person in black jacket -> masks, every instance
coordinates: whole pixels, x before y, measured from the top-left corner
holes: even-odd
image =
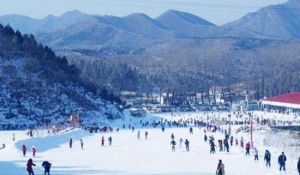
[[[26,166],[27,166],[27,171],[29,175],[34,175],[34,172],[32,166],[36,166],[36,164],[34,164],[32,159],[29,159]]]
[[[264,160],[266,161],[266,165],[267,167],[271,167],[271,154],[267,149],[265,152]]]
[[[300,175],[300,156],[297,164],[297,167],[299,175]]]
[[[72,144],[73,142],[72,138],[70,138],[69,143],[69,148],[73,149],[72,148]]]
[[[186,151],[189,152],[190,150],[190,146],[189,148],[190,141],[189,143],[188,139],[185,140]]]
[[[286,161],[286,157],[283,151],[282,153],[278,158],[278,162],[280,167],[279,170],[281,171],[283,168],[283,171],[286,171],[285,163]]]
[[[51,162],[50,164],[48,161],[44,161],[42,164],[42,165],[44,168],[44,175],[48,174],[49,175],[50,175]]]
[[[172,151],[175,152],[175,148],[176,144],[175,140],[173,140],[170,142],[172,149]]]

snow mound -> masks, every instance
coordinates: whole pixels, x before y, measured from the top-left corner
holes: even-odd
[[[75,130],[67,131],[65,132],[60,134],[44,137],[36,137],[23,140],[21,140],[15,143],[15,145],[19,150],[23,144],[24,145],[28,148],[30,148],[33,146],[35,146],[37,150],[37,151],[42,152],[52,149],[57,148],[61,145],[70,141],[69,140],[71,137],[73,140],[77,140],[87,136],[89,135],[89,133],[81,129],[73,129]]]

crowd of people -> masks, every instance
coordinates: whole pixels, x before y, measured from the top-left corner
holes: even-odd
[[[195,133],[195,128],[202,128],[204,132],[204,142],[208,144],[210,152],[210,154],[216,154],[216,147],[219,152],[230,152],[232,147],[239,148],[245,151],[244,154],[249,157],[253,152],[254,161],[259,162],[259,148],[253,146],[251,142],[246,142],[242,135],[239,139],[231,130],[231,127],[226,128],[223,126],[245,125],[250,124],[250,120],[237,116],[235,121],[232,116],[230,120],[221,119],[223,123],[222,125],[217,125],[219,119],[199,118],[195,117],[174,119],[165,119],[155,120],[151,122],[140,120],[139,126],[135,126],[131,124],[127,125],[124,124],[121,128],[131,130],[133,132],[137,131],[137,139],[141,139],[141,129],[144,128],[144,139],[147,140],[149,136],[149,131],[145,130],[147,128],[160,128],[163,134],[167,128],[178,128],[180,127],[187,128],[191,135]],[[189,152],[191,143],[188,138],[177,137],[178,144],[177,144],[175,134],[171,133],[170,139],[171,151],[175,153],[177,145],[181,149],[184,143],[186,153]],[[115,128],[108,126],[82,126],[83,129],[91,133],[106,133],[119,132],[120,128]],[[34,175],[33,167],[35,166],[32,159],[36,157],[37,149],[33,144],[31,148],[32,158],[27,161],[27,170],[29,175]],[[287,156],[282,152],[278,157],[279,171],[286,171]],[[263,158],[265,162],[265,167],[271,167],[271,154],[270,150],[265,150]],[[225,175],[225,166],[222,160],[219,160],[216,170],[216,175]],[[112,136],[106,138],[102,135],[99,140],[99,144],[103,146],[107,145],[112,146]],[[265,125],[273,121],[258,117],[255,118],[256,124]],[[51,163],[45,160],[42,165],[44,169],[45,175],[50,173]],[[27,145],[22,145],[21,149],[23,157],[25,157],[28,151]],[[219,132],[225,137],[216,139],[215,140],[214,133]],[[84,150],[84,142],[82,138],[79,141],[80,148]],[[69,148],[72,149],[74,140],[70,137],[69,142]],[[26,133],[31,137],[33,137],[33,130],[27,130]],[[298,173],[300,174],[300,156],[297,165]],[[15,134],[13,134],[13,141],[16,140]],[[5,145],[3,143],[3,148],[0,149],[4,149]],[[140,128],[138,130],[134,127]]]

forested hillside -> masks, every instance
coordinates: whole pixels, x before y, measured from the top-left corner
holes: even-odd
[[[53,123],[65,123],[69,115],[75,114],[79,113],[83,122],[88,120],[92,123],[101,121],[102,120],[122,117],[122,113],[117,108],[116,102],[120,102],[114,97],[106,93],[102,93],[106,99],[102,99],[97,94],[97,89],[85,82],[81,81],[79,70],[74,66],[69,66],[67,59],[64,57],[59,57],[48,47],[37,43],[33,35],[22,35],[19,31],[15,31],[9,26],[4,27],[0,25],[0,111],[0,126],[5,127],[25,127],[25,125],[37,125]]]

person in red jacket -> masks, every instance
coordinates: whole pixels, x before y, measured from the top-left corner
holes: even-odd
[[[29,159],[27,163],[27,171],[29,175],[34,175],[34,172],[32,166],[37,166],[33,163],[32,159]]]
[[[249,141],[246,145],[246,155],[250,155],[250,144]]]
[[[36,154],[36,149],[34,145],[32,148],[32,154],[34,158]]]

